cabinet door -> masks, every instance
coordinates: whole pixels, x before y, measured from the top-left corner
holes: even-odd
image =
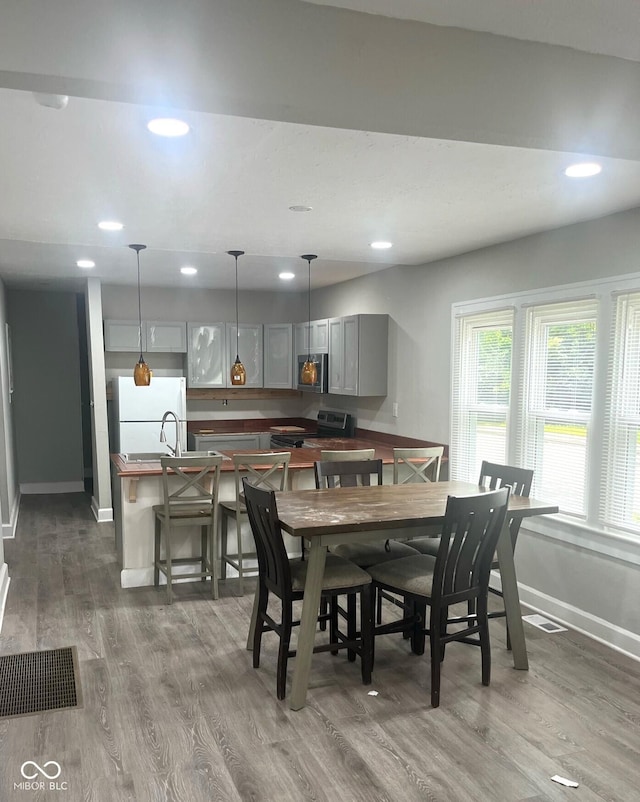
[[[256,450],[260,450],[260,434],[231,434],[209,435],[196,435],[194,438],[195,450],[199,451],[214,450],[229,451]]]
[[[342,394],[343,388],[343,367],[344,361],[343,328],[343,318],[333,318],[328,321],[329,337],[329,393]]]
[[[291,388],[293,384],[293,362],[292,329],[292,324],[264,324],[264,388]]]
[[[263,387],[263,324],[256,324],[240,323],[238,329],[238,335],[236,339],[236,324],[227,324],[227,351],[228,359],[226,381],[226,386],[231,386],[230,370],[235,360],[237,352],[246,370],[246,382],[245,387]]]
[[[311,353],[328,353],[329,347],[329,319],[312,321],[311,334]]]
[[[147,351],[144,323],[142,333],[142,344],[140,341],[139,321],[111,320],[104,320],[104,339],[105,351],[136,352]]]
[[[342,319],[342,333],[343,347],[342,358],[343,362],[342,367],[342,393],[346,395],[358,395],[359,357],[359,320],[358,316],[349,316]]]
[[[295,349],[296,355],[301,354],[305,354],[309,352],[309,324],[308,323],[302,323],[296,324],[295,331]]]
[[[226,388],[226,367],[225,352],[226,332],[224,323],[203,324],[197,323],[188,323],[187,328],[187,383],[189,387]]]
[[[183,322],[173,322],[145,321],[144,323],[146,334],[147,352],[185,353],[187,349],[186,324]]]

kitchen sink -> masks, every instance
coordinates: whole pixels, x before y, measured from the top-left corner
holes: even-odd
[[[162,457],[169,457],[173,455],[166,452],[134,452],[121,455],[126,463],[137,463],[160,462]],[[184,453],[183,456],[190,457],[221,456],[225,459],[230,459],[214,449],[206,451],[189,451]]]

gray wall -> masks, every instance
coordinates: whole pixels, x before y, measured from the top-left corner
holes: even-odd
[[[14,380],[14,419],[19,485],[42,485],[78,482],[81,489],[83,481],[83,466],[78,326],[75,293],[9,290],[7,294],[9,319],[12,335]]]

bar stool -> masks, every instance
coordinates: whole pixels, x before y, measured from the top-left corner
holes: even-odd
[[[243,492],[242,479],[246,476],[254,487],[259,487],[264,490],[283,490],[287,488],[288,470],[291,452],[285,452],[238,454],[233,455],[235,486],[235,501],[220,501],[221,525],[221,578],[226,579],[228,564],[238,572],[240,596],[243,594],[243,578],[247,570],[244,565],[245,559],[257,559],[256,552],[243,553],[241,532],[243,520],[248,520]],[[228,550],[228,518],[234,518],[236,523],[237,553],[229,555]],[[258,569],[251,568],[252,575],[256,574]]]
[[[170,605],[173,600],[172,584],[174,580],[173,566],[177,564],[190,564],[200,561],[201,571],[179,574],[179,578],[211,578],[212,599],[218,599],[217,560],[217,545],[216,541],[218,508],[218,493],[222,456],[185,457],[163,457],[161,461],[164,503],[152,507],[155,517],[154,583],[158,587],[160,571],[167,577],[167,601]],[[200,555],[176,558],[172,556],[172,541],[177,528],[199,526],[201,530],[201,546]],[[164,538],[165,558],[161,559],[161,546]]]

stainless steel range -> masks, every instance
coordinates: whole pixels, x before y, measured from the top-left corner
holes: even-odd
[[[295,434],[271,434],[270,448],[298,448],[305,447],[305,440],[310,439],[335,438],[353,438],[355,431],[355,418],[348,413],[329,410],[319,410],[317,417],[317,429],[315,433]]]

